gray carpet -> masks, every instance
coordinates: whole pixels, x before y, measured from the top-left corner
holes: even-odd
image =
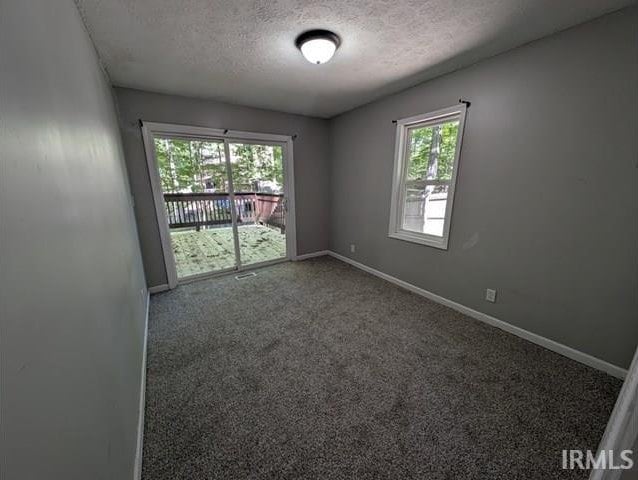
[[[562,448],[596,448],[620,387],[620,381],[406,291],[328,257],[302,262],[282,264],[258,270],[258,276],[239,281],[231,276],[186,285],[152,298],[149,339],[143,472],[144,480],[215,479],[556,479],[587,478],[587,472],[559,470]]]

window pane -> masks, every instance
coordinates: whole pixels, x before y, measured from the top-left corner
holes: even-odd
[[[408,157],[406,181],[414,184],[428,180],[450,180],[452,176],[459,122],[458,117],[439,124],[409,128],[408,133],[407,145],[408,149],[407,153]],[[422,182],[421,186],[426,185]]]
[[[427,185],[422,188],[416,188],[406,187],[405,194],[405,201],[403,213],[403,229],[409,231],[442,237],[449,189],[449,185]]]
[[[268,193],[283,194],[283,147],[276,145],[242,144],[235,143],[230,143],[230,158],[232,169],[234,192],[244,192],[249,191]]]
[[[229,183],[223,142],[205,139],[158,136],[154,139],[156,156],[163,194],[164,204],[177,275],[180,279],[192,276],[230,269],[236,266],[236,259],[232,225],[232,209],[229,194]]]
[[[235,192],[235,200],[238,206],[238,230],[242,265],[248,265],[286,257],[286,246],[284,192],[283,148],[279,145],[229,143],[229,147],[233,185]]]
[[[191,193],[214,192],[228,192],[228,187],[226,165],[224,157],[224,148],[222,142],[214,141],[184,139],[167,137],[155,137],[155,152],[162,185],[163,193]]]

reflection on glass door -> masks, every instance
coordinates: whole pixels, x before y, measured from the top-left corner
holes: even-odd
[[[224,142],[214,140],[156,136],[154,140],[155,155],[158,168],[177,275],[179,279],[234,269],[237,264],[233,233],[233,216],[225,155]]]
[[[229,152],[235,201],[238,207],[237,220],[241,265],[252,265],[279,259],[286,257],[286,238],[284,186],[283,149],[281,145],[229,142]]]

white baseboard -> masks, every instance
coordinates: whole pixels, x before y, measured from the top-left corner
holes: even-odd
[[[320,250],[322,251],[318,251],[305,254],[299,255],[295,257],[295,261],[301,261],[312,258],[329,255],[331,252],[327,250]]]
[[[149,294],[153,294],[158,293],[169,290],[169,285],[167,284],[162,284],[157,286],[149,287],[148,290]]]
[[[150,288],[146,298],[146,311],[144,328],[143,343],[142,362],[140,380],[140,397],[138,409],[137,443],[136,448],[136,452],[134,468],[134,480],[140,480],[142,475],[142,464],[143,446],[144,426],[145,404],[146,376],[147,342],[148,342],[148,329],[150,305]]]
[[[385,280],[438,303],[451,308],[473,318],[498,328],[574,360],[607,373],[623,380],[627,374],[627,370],[615,365],[542,336],[523,329],[443,297],[392,276],[332,251],[328,251],[328,255]]]

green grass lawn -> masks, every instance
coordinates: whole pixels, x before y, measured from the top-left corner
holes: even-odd
[[[202,230],[198,232],[192,230],[171,232],[171,241],[176,263],[177,273],[179,278],[231,268],[235,263],[232,227],[219,228]],[[239,226],[239,239],[242,265],[253,264],[285,257],[286,253],[285,235],[281,234],[279,230],[259,225]]]

